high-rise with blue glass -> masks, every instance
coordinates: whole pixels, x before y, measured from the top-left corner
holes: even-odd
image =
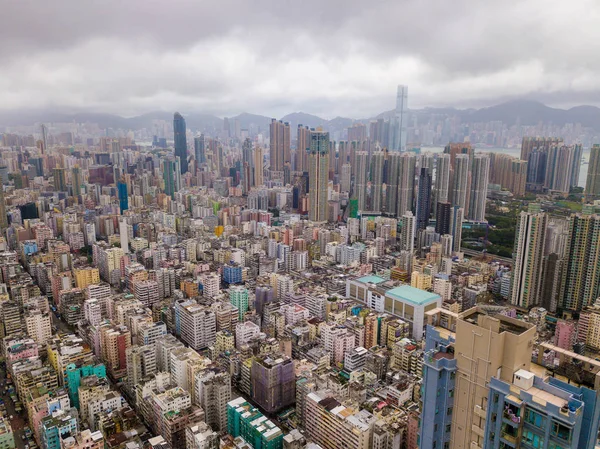
[[[128,188],[127,184],[123,178],[122,178],[118,181],[117,185],[119,201],[121,212],[122,213],[126,210],[128,209]]]
[[[174,133],[174,138],[175,156],[179,157],[181,170],[180,174],[185,174],[188,170],[187,151],[186,128],[186,123],[184,118],[180,113],[176,112],[174,115],[173,125]]]

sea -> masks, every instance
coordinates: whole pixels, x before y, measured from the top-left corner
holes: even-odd
[[[590,148],[584,148],[582,155],[582,163],[580,169],[580,174],[578,182],[579,187],[585,187],[588,169],[588,164],[590,156]],[[501,153],[510,155],[516,157],[520,157],[521,149],[519,148],[504,148],[484,147],[480,148],[475,148],[475,152],[488,153]],[[436,153],[443,153],[445,147],[421,147],[421,152],[423,153],[427,152]]]

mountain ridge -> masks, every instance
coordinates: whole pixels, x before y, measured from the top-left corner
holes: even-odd
[[[517,124],[526,125],[535,125],[540,122],[561,125],[568,123],[579,123],[583,126],[600,131],[600,108],[588,105],[581,105],[566,109],[554,108],[533,100],[517,99],[478,109],[435,108],[431,107],[408,111],[420,121],[424,121],[433,115],[458,116],[463,122],[478,122],[501,121],[510,126]],[[7,127],[30,126],[41,123],[97,123],[101,129],[115,128],[130,129],[152,128],[155,121],[164,120],[168,122],[172,120],[173,113],[164,111],[152,111],[132,117],[124,117],[114,114],[91,112],[76,112],[72,113],[57,111],[22,110],[14,112],[0,112],[0,126]],[[294,134],[299,124],[315,128],[320,126],[329,131],[337,131],[357,123],[364,123],[381,118],[390,118],[395,110],[389,110],[368,118],[356,119],[338,116],[330,120],[312,114],[301,112],[293,112],[276,119],[290,123]],[[224,119],[215,115],[198,112],[182,113],[191,131],[216,132],[223,129]],[[245,112],[228,118],[231,128],[238,119],[241,129],[251,129],[264,133],[268,132],[269,125],[273,117]]]

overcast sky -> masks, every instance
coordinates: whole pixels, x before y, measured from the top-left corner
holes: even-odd
[[[234,115],[243,111],[278,116],[297,110],[332,118],[338,115],[357,118],[370,116],[394,107],[396,85],[409,85],[409,107],[440,106],[486,106],[512,97],[534,98],[559,107],[581,104],[600,104],[600,3],[596,0],[252,0],[20,0],[3,2],[0,32],[0,109],[62,108],[131,115],[156,110],[200,111],[220,115]]]

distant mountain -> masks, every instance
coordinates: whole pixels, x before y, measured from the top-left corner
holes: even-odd
[[[478,109],[429,108],[408,111],[420,123],[428,120],[433,116],[457,116],[464,122],[478,122],[501,121],[510,126],[519,123],[523,125],[535,125],[541,122],[562,126],[568,123],[579,123],[583,126],[591,128],[600,132],[600,108],[586,105],[574,107],[568,110],[549,107],[539,102],[528,100],[514,100],[489,107]],[[161,111],[150,112],[137,116],[127,118],[112,114],[87,112],[67,113],[55,110],[22,110],[20,111],[0,112],[0,127],[14,127],[57,122],[96,123],[102,129],[111,128],[115,129],[134,130],[145,128],[152,130],[156,121],[172,121],[174,113]],[[359,120],[343,117],[339,117],[329,120],[303,112],[296,112],[285,115],[279,119],[289,123],[292,129],[292,136],[296,135],[297,126],[301,124],[313,128],[322,127],[332,133],[340,132],[354,123],[368,123],[379,118],[387,119],[393,116],[394,110],[381,112],[375,117]],[[223,119],[214,115],[195,112],[187,113],[181,111],[186,120],[187,126],[194,132],[205,132],[215,135],[223,129]],[[241,128],[267,134],[272,117],[247,113],[243,113],[229,118],[230,126],[234,126],[235,119],[239,120]]]

